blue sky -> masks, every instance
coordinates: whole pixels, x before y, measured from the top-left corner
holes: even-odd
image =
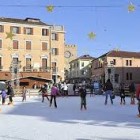
[[[89,54],[94,57],[97,57],[115,48],[119,48],[121,50],[140,52],[140,0],[82,0],[0,0],[0,17],[23,18],[23,19],[27,17],[37,18],[42,19],[40,20],[49,24],[59,25],[63,25],[65,27],[66,35],[66,44],[74,44],[78,46],[78,56],[85,54]],[[132,2],[136,7],[135,11],[130,13],[127,9],[129,2]],[[52,5],[56,6],[52,13],[47,12],[46,8],[44,7],[48,5]],[[91,32],[96,32],[96,37],[94,40],[90,40],[87,35]]]

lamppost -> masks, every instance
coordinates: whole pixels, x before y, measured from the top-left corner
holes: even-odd
[[[19,80],[20,76],[19,78],[19,73],[20,65],[21,61],[16,61],[12,60],[11,65],[11,77],[12,75],[11,82],[12,86],[14,87],[15,93],[19,92],[19,82],[20,84]]]

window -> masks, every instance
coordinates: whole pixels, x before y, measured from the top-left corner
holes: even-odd
[[[84,62],[82,62],[81,65],[81,67],[84,67]]]
[[[116,65],[116,59],[113,59],[113,64]]]
[[[17,40],[13,40],[13,49],[18,49],[19,45],[19,44]]]
[[[31,41],[26,41],[26,50],[31,50]]]
[[[42,68],[45,69],[47,68],[47,60],[48,59],[44,58],[42,60]]]
[[[132,66],[132,60],[126,60],[126,66]]]
[[[26,58],[26,67],[27,69],[31,69],[31,58]]]
[[[129,63],[131,67],[132,65],[132,60],[129,60]]]
[[[11,28],[11,32],[16,34],[20,34],[20,27],[12,26]]]
[[[16,57],[14,58],[13,59],[13,64],[18,64],[18,58]]]
[[[4,32],[4,26],[2,25],[0,25],[0,32]]]
[[[126,73],[126,80],[132,80],[133,78],[131,71],[130,73]]]
[[[2,40],[0,38],[0,50],[2,47]]]
[[[25,27],[24,30],[24,34],[31,35],[33,35],[33,28],[29,28]]]
[[[128,66],[128,60],[126,60],[126,66]]]
[[[52,55],[58,55],[58,48],[52,48]]]
[[[85,75],[85,71],[83,69],[81,72],[81,75]]]
[[[47,42],[42,42],[42,50],[47,50],[48,44]]]
[[[79,66],[79,62],[77,62],[77,69]]]
[[[132,73],[130,73],[130,80],[132,80]]]
[[[55,72],[57,71],[57,66],[56,68],[57,64],[56,62],[52,62],[52,71]]]
[[[115,82],[118,83],[119,83],[119,74],[115,74]]]
[[[126,73],[126,80],[129,80],[129,75],[130,74]]]
[[[49,34],[49,30],[47,29],[42,29],[42,36],[48,36]]]
[[[52,40],[57,40],[58,42],[58,34],[54,33],[52,33]]]

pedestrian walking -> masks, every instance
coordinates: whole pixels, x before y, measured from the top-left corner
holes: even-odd
[[[52,102],[54,99],[54,104],[55,108],[57,108],[56,97],[59,93],[59,91],[56,85],[57,84],[53,84],[53,86],[51,88],[51,93],[50,106],[51,108]]]
[[[132,82],[129,87],[129,91],[131,95],[131,100],[130,104],[133,104],[131,105],[135,104],[135,93],[136,91],[134,82]]]
[[[138,85],[136,92],[136,97],[138,101],[138,115],[136,116],[140,117],[140,85]]]
[[[111,104],[113,104],[113,98],[112,100],[113,90],[113,86],[110,80],[111,79],[108,79],[104,86],[105,96],[105,105],[107,105],[108,97],[109,95],[110,97]]]
[[[24,86],[22,90],[22,102],[26,101],[27,90],[25,86]]]
[[[81,98],[81,105],[80,109],[82,110],[84,106],[85,111],[87,109],[86,102],[86,91],[85,86],[81,86],[80,88],[79,86],[79,94]]]
[[[121,106],[123,103],[125,106],[125,94],[124,87],[124,83],[121,83],[120,86],[120,96],[121,100],[120,102]]]
[[[7,99],[7,94],[5,89],[2,89],[1,95],[2,99],[2,105],[6,104],[5,103],[6,97]]]

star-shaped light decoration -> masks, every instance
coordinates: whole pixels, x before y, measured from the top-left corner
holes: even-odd
[[[8,38],[12,40],[15,35],[11,32],[6,32],[7,37],[6,38],[7,40]]]
[[[96,35],[94,32],[90,32],[88,35],[89,39],[95,39]]]
[[[128,12],[134,12],[135,10],[135,5],[130,2],[130,4],[128,6]]]
[[[46,6],[47,11],[49,12],[53,12],[54,8],[54,6],[52,5],[48,5],[50,6]]]

